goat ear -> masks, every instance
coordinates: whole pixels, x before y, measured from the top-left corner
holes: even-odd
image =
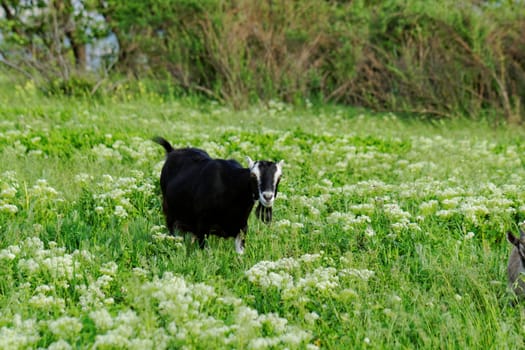
[[[284,164],[284,160],[281,160],[277,163],[277,167],[280,169],[282,169],[282,167]]]
[[[248,166],[251,170],[255,164],[255,162],[248,156],[246,156],[246,161],[248,162]]]
[[[509,230],[507,233],[507,240],[512,244],[517,247],[519,243],[519,239],[513,235]],[[520,231],[521,233],[521,230]]]

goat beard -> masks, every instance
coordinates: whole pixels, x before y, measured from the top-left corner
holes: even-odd
[[[260,220],[266,224],[267,224],[271,223],[272,219],[272,207],[266,207],[259,203],[256,209],[256,215]]]

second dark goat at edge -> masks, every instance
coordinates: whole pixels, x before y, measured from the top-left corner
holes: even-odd
[[[161,172],[160,183],[163,199],[163,210],[169,232],[173,234],[175,229],[192,233],[196,236],[200,247],[204,247],[206,234],[212,234],[226,238],[235,237],[235,246],[237,253],[242,254],[244,250],[248,218],[255,203],[259,202],[255,213],[264,223],[270,223],[272,219],[272,206],[276,197],[281,176],[283,161],[278,162],[264,161],[253,161],[247,156],[248,168],[244,168],[236,160],[213,159],[203,150],[196,148],[186,148],[174,149],[168,141],[161,137],[154,137],[154,141],[163,146],[166,151],[166,160]]]

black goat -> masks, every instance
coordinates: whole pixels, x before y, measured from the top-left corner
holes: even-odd
[[[268,161],[253,161],[248,157],[249,168],[243,168],[236,160],[213,159],[203,150],[195,148],[174,149],[168,141],[160,137],[155,137],[154,141],[163,146],[167,154],[160,178],[160,183],[163,199],[163,211],[165,215],[168,229],[171,234],[176,229],[193,233],[198,240],[200,248],[204,247],[206,234],[210,233],[226,238],[235,236],[235,245],[237,253],[243,253],[248,219],[255,202],[260,201],[255,214],[265,223],[271,222],[272,216],[272,207],[277,191],[282,169],[282,161],[276,163]]]

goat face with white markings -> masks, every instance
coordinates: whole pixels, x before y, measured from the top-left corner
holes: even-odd
[[[254,199],[258,201],[259,203],[256,209],[256,214],[259,219],[266,223],[270,223],[272,219],[272,206],[276,197],[282,172],[283,161],[276,162],[264,161],[254,161],[247,157],[249,167],[251,175],[256,181],[257,185],[256,193],[254,195]]]

